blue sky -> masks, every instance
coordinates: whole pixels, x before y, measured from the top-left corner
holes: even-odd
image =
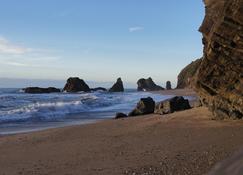
[[[164,85],[166,80],[171,80],[175,85],[178,74],[183,67],[195,59],[201,57],[202,53],[201,35],[198,30],[204,15],[204,8],[202,0],[189,0],[185,1],[177,0],[172,0],[168,1],[162,0],[21,0],[0,0],[0,77],[8,78],[64,80],[71,76],[78,76],[88,81],[109,82],[114,81],[118,77],[122,77],[125,82],[134,83],[141,77],[147,77],[151,76],[158,84]]]

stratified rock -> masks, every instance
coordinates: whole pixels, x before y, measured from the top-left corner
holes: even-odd
[[[107,91],[107,89],[102,87],[98,87],[96,88],[92,88],[91,91]]]
[[[44,88],[36,87],[28,87],[22,90],[26,93],[34,94],[49,93],[57,93],[61,92],[61,90],[53,87]]]
[[[203,23],[200,29],[203,35],[204,53],[204,57],[198,72],[196,84],[196,89],[204,105],[208,106],[213,113],[216,119],[232,118],[234,119],[243,118],[243,0],[205,0],[206,10],[206,15]]]
[[[123,83],[121,78],[118,78],[116,83],[110,88],[109,92],[124,92],[124,90]]]
[[[143,78],[138,80],[137,84],[138,86],[137,90],[140,91],[156,91],[163,90],[165,89],[160,86],[156,85],[153,81],[151,77],[147,78],[149,79],[145,79]]]
[[[127,118],[128,116],[126,114],[122,113],[116,113],[115,119]]]
[[[85,92],[89,92],[91,91],[89,87],[84,81],[85,80],[80,79],[77,77],[72,77],[68,79],[66,84],[63,90],[67,92],[78,92],[82,91]]]
[[[150,97],[146,98],[141,98],[137,105],[135,109],[129,113],[129,116],[137,116],[141,115],[150,114],[154,112],[155,105],[155,101]]]
[[[166,114],[172,113],[178,111],[186,110],[191,108],[188,100],[185,99],[181,96],[178,96],[174,97],[170,99],[160,102],[156,104],[154,113],[159,114],[161,115]]]
[[[172,88],[171,83],[172,82],[168,81],[166,83],[166,88],[167,90],[171,90]]]
[[[197,70],[198,70],[201,63],[202,59],[198,59],[192,62],[192,63],[188,65],[180,72],[178,76],[177,89],[192,88],[193,84],[194,84],[193,81],[194,81]]]

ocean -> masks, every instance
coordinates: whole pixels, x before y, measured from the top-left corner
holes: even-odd
[[[41,94],[27,94],[22,92],[21,89],[5,88],[0,90],[0,135],[34,131],[50,128],[61,127],[71,125],[83,124],[95,122],[101,120],[114,118],[115,114],[118,112],[128,113],[135,107],[140,98],[151,97],[157,102],[173,97],[168,95],[166,96],[148,92],[138,92],[132,89],[128,89],[123,93],[95,92],[89,93],[63,93]]]

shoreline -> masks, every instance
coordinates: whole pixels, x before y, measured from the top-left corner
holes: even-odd
[[[81,174],[88,175],[98,174],[102,175],[143,174],[191,174],[195,175],[204,174],[210,171],[215,164],[229,157],[243,146],[243,121],[216,121],[211,119],[212,115],[205,107],[191,109],[186,111],[178,112],[162,116],[153,114],[144,116],[115,120],[106,120],[96,123],[48,129],[43,131],[3,136],[0,137],[0,154],[1,174],[9,174],[13,175],[25,174],[27,175],[32,174],[39,175],[43,174],[64,175],[68,174],[77,175]]]
[[[114,118],[115,116],[115,112],[113,116],[108,115],[104,112],[96,113],[96,117],[98,115],[104,115],[103,118],[99,118],[95,119],[96,118],[88,119],[77,119],[62,121],[55,121],[31,123],[10,123],[4,124],[3,123],[4,127],[0,127],[0,136],[11,135],[26,133],[32,132],[36,132],[55,128],[60,128],[72,126],[81,125],[86,125],[86,124],[99,122],[101,120],[109,120]],[[146,91],[145,93],[157,94],[167,96],[171,96],[178,95],[190,97],[195,97],[196,95],[194,91],[190,89],[173,89],[173,90],[153,91]],[[88,113],[86,114],[82,114],[82,115],[82,116],[89,115]],[[191,99],[190,102],[194,101],[194,99]],[[77,114],[78,115],[76,116],[81,115],[81,114]],[[9,124],[9,127],[5,127],[8,126]]]

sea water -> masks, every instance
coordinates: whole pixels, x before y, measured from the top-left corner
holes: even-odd
[[[28,94],[24,93],[19,89],[0,89],[0,134],[10,134],[40,130],[48,128],[60,127],[69,125],[84,124],[94,122],[101,120],[113,118],[117,112],[121,112],[128,113],[135,107],[140,98],[151,97],[157,102],[173,97],[168,95],[163,95],[147,92],[138,92],[135,90],[127,90],[123,93],[96,92],[88,93],[62,93],[40,94]]]

